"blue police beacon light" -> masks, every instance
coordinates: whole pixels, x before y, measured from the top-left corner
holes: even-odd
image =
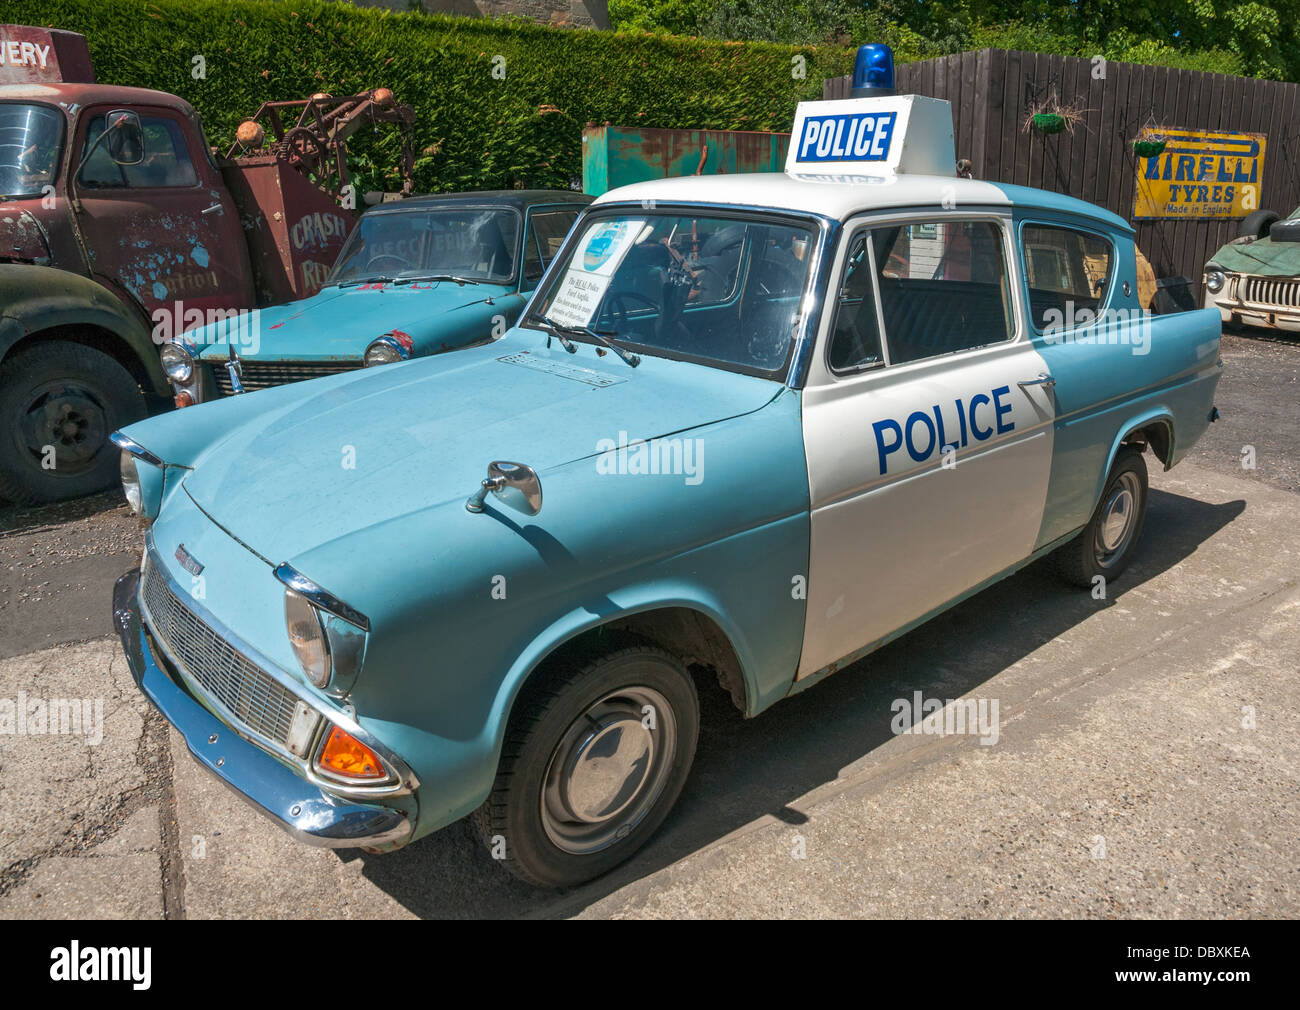
[[[895,86],[895,77],[892,50],[887,44],[874,43],[860,46],[857,51],[852,81],[851,98],[893,95]]]

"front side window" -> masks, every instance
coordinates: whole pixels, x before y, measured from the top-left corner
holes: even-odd
[[[177,121],[165,117],[140,115],[144,144],[144,159],[137,165],[119,165],[112,160],[106,142],[94,146],[104,129],[105,117],[99,114],[89,122],[82,151],[82,157],[91,152],[81,169],[78,179],[81,186],[94,189],[119,188],[166,188],[195,186],[198,180],[188,152],[183,129]]]
[[[862,231],[852,239],[839,292],[829,348],[829,365],[835,372],[852,372],[874,367],[884,363],[873,273],[869,249],[870,232]]]
[[[749,373],[775,377],[785,372],[796,335],[815,237],[812,224],[758,215],[714,216],[648,211],[633,214],[589,216],[562,262],[557,263],[523,325],[543,329],[554,323],[571,333],[584,327],[638,350],[711,363]]]
[[[1106,295],[1113,271],[1114,258],[1112,243],[1098,235],[1063,226],[1027,224],[1021,230],[1031,318],[1039,331],[1059,326],[1066,320],[1091,322]]]
[[[518,213],[506,208],[451,208],[427,211],[388,211],[364,215],[344,246],[331,275],[330,284],[450,277],[476,282],[507,283],[514,277],[521,225]]]
[[[0,198],[41,195],[46,187],[55,184],[62,151],[64,121],[62,113],[45,106],[0,102]]]

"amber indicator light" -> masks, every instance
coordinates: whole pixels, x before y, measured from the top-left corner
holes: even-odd
[[[323,770],[345,777],[357,779],[381,779],[388,776],[382,763],[372,750],[339,727],[334,727],[331,731],[317,761],[318,766]]]

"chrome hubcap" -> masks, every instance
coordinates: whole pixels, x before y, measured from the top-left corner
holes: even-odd
[[[643,687],[628,687],[607,695],[588,708],[564,733],[549,762],[541,798],[542,823],[551,841],[565,851],[580,854],[598,851],[627,835],[655,804],[671,769],[677,740],[676,718],[666,699],[659,692]]]
[[[1100,566],[1107,567],[1122,555],[1132,537],[1136,523],[1140,486],[1136,476],[1130,472],[1124,472],[1110,488],[1102,509],[1095,540],[1096,557]]]

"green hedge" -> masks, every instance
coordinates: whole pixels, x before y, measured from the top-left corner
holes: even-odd
[[[405,13],[306,0],[0,0],[0,22],[58,27],[86,34],[100,82],[155,88],[183,96],[200,111],[213,144],[228,145],[239,122],[266,100],[301,98],[320,91],[341,95],[385,85],[417,108],[417,192],[522,186],[565,187],[581,175],[581,128],[588,121],[647,126],[788,131],[798,100],[820,96],[822,78],[851,71],[851,48],[720,42],[546,27],[517,20],[486,20]],[[378,167],[395,163],[396,135],[366,137],[363,129],[350,146],[360,188],[392,188],[395,180],[378,178]],[[206,58],[206,80],[192,77],[194,55]],[[493,78],[495,56],[504,57],[505,80]],[[801,56],[805,76],[793,73]]]

